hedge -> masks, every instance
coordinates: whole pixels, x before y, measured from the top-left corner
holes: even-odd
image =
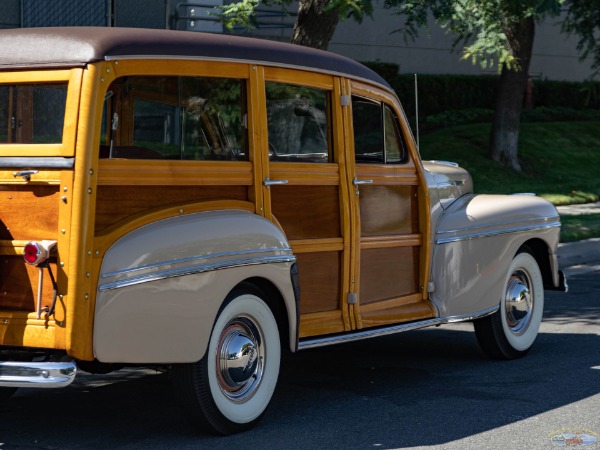
[[[495,75],[436,75],[424,74],[418,76],[419,110],[419,117],[439,114],[446,111],[474,109],[493,109],[495,105],[495,94],[499,77]],[[533,107],[566,108],[577,110],[590,109],[600,109],[600,82],[569,82],[538,79],[533,79]],[[403,104],[407,115],[415,116],[414,74],[398,74],[399,66],[391,63],[373,62],[365,62],[365,64],[381,75],[395,90]]]

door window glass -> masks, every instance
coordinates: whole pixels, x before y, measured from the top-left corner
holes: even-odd
[[[368,163],[393,164],[406,162],[408,155],[405,143],[400,130],[398,118],[391,108],[381,103],[359,97],[352,97],[352,103],[355,155],[356,163]]]
[[[305,162],[332,162],[331,147],[329,137],[329,93],[325,90],[309,87],[267,82],[266,87],[269,154],[271,161]]]

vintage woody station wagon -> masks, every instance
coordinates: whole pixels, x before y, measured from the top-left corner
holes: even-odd
[[[555,207],[533,195],[474,195],[471,177],[452,162],[421,162],[399,101],[387,83],[372,71],[346,58],[311,49],[272,42],[186,32],[96,28],[8,30],[0,32],[0,386],[5,397],[19,387],[59,387],[69,385],[78,369],[99,373],[125,364],[170,366],[176,393],[190,421],[205,430],[226,434],[248,429],[260,419],[276,387],[282,349],[298,350],[457,321],[474,321],[477,338],[488,355],[506,360],[524,355],[534,342],[543,316],[544,289],[565,289],[556,254],[560,223]]]

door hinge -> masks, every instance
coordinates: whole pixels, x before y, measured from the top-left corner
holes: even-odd
[[[428,288],[428,292],[431,293],[435,292],[435,283],[432,281],[431,281],[427,283]]]
[[[356,293],[352,292],[350,293],[348,293],[347,299],[347,303],[350,304],[357,304],[358,302],[358,298]]]
[[[341,94],[340,99],[341,106],[349,106],[351,102],[351,100],[350,95],[342,95]]]

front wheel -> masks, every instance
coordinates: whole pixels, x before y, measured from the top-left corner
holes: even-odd
[[[214,325],[206,355],[196,363],[177,365],[173,367],[173,380],[176,393],[188,419],[202,431],[218,434],[232,434],[252,428],[262,417],[274,392],[279,372],[281,353],[281,346],[277,322],[271,310],[264,300],[264,294],[253,285],[244,284],[237,288],[227,297]]]
[[[507,274],[504,291],[500,303],[500,307],[498,311],[491,315],[474,321],[475,332],[480,345],[487,355],[496,359],[514,359],[525,355],[533,344],[537,336],[542,319],[544,303],[544,295],[542,275],[535,259],[527,250],[517,254],[512,261]]]

